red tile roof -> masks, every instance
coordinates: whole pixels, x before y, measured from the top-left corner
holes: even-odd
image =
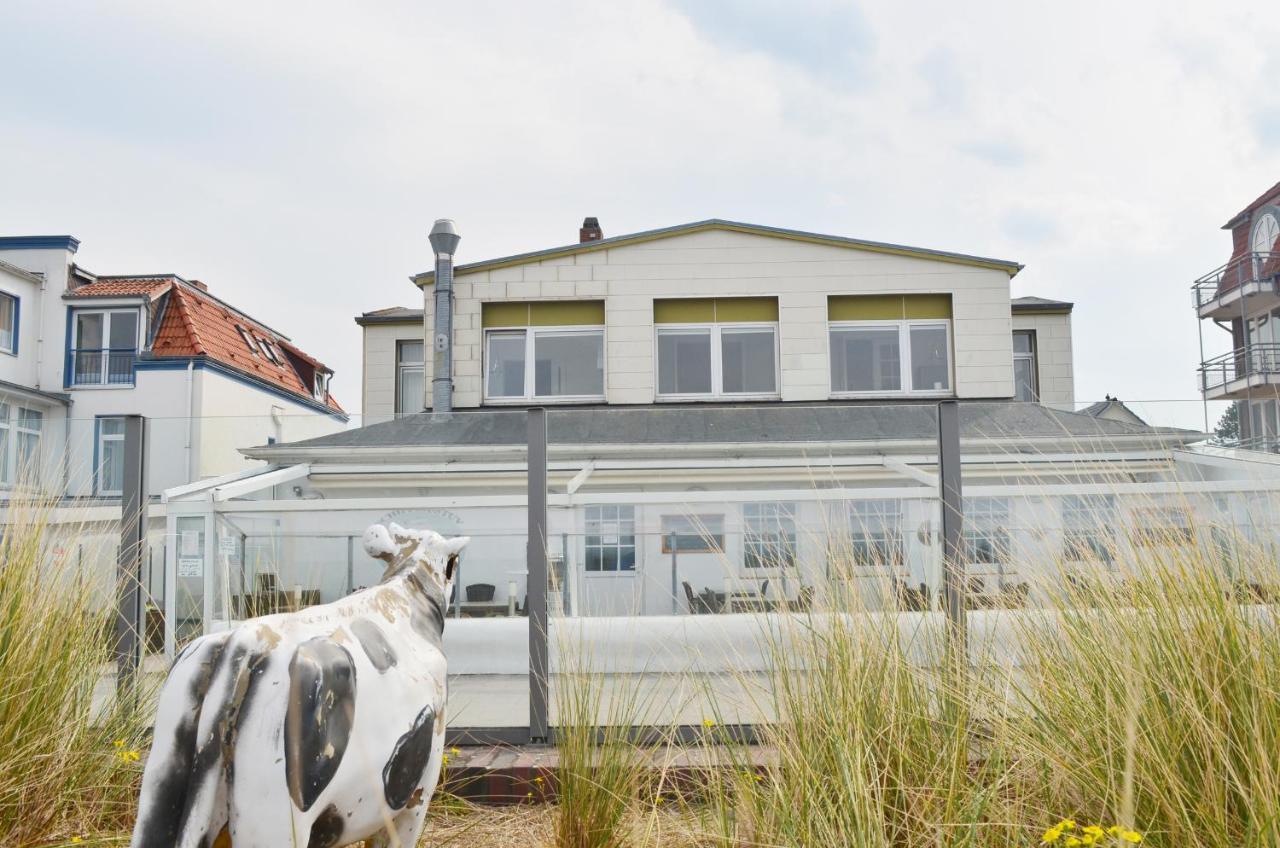
[[[225,303],[176,276],[146,278],[110,278],[77,288],[68,293],[69,297],[100,297],[147,295],[154,301],[167,292],[169,297],[161,312],[150,352],[154,357],[204,357],[305,399],[316,401],[309,384],[315,370],[331,373],[331,369],[299,349],[285,337]],[[260,350],[251,350],[241,332],[241,328],[256,340],[273,345],[279,362],[274,362]],[[345,411],[331,394],[326,393],[324,405],[338,413]],[[286,353],[292,353],[303,367],[297,367]]]
[[[91,296],[116,297],[148,295],[153,300],[164,293],[172,283],[173,277],[158,277],[154,278],[104,279],[73,289],[66,294],[71,297]]]
[[[1246,207],[1231,218],[1227,223],[1223,225],[1222,229],[1231,229],[1245,217],[1248,216],[1257,209],[1276,199],[1280,199],[1280,182],[1278,182],[1262,194]]]

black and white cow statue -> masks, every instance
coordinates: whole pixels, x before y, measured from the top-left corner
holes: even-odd
[[[229,631],[203,637],[190,644],[175,661],[160,696],[152,748],[146,766],[131,848],[331,848],[371,838],[374,845],[413,848],[419,836],[441,766],[445,728],[446,668],[442,632],[458,556],[469,538],[445,538],[430,530],[412,531],[393,525],[374,525],[363,534],[366,552],[389,563],[382,583],[327,605],[250,620]]]

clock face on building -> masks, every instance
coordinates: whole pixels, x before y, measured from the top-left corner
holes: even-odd
[[[1280,221],[1274,213],[1268,212],[1259,218],[1255,225],[1251,248],[1254,253],[1267,253],[1271,252],[1280,233]]]

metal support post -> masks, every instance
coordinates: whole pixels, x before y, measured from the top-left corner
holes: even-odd
[[[117,666],[117,695],[132,694],[141,661],[141,639],[142,627],[140,605],[146,535],[146,470],[145,419],[138,415],[129,415],[125,417],[124,466],[121,505],[120,540],[117,563],[117,608],[115,632],[115,655]]]
[[[967,665],[967,646],[963,549],[963,503],[961,481],[961,459],[959,429],[959,406],[957,401],[949,400],[938,403],[938,430],[939,482],[941,501],[943,572],[943,593],[948,625],[949,655],[960,671]]]
[[[671,582],[672,604],[672,614],[676,615],[679,611],[678,607],[677,556],[676,533],[670,534],[669,543],[671,558]],[[695,612],[690,609],[690,613]]]
[[[545,743],[549,737],[548,705],[549,701],[549,679],[547,602],[548,580],[547,543],[547,418],[545,409],[537,408],[528,410],[528,448],[527,452],[528,480],[527,595],[527,607],[529,630],[529,696],[529,726],[530,742]]]

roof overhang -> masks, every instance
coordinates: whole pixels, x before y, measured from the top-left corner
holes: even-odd
[[[29,399],[69,406],[71,402],[70,394],[49,392],[6,381],[0,379],[0,393],[15,395]]]
[[[453,270],[456,276],[542,261],[548,259],[589,253],[704,231],[728,231],[885,254],[924,259],[1005,272],[1012,278],[1024,267],[1019,263],[1007,260],[880,242],[716,219],[701,221],[592,241],[460,265]],[[434,283],[434,269],[413,275],[409,278],[420,287]]]

